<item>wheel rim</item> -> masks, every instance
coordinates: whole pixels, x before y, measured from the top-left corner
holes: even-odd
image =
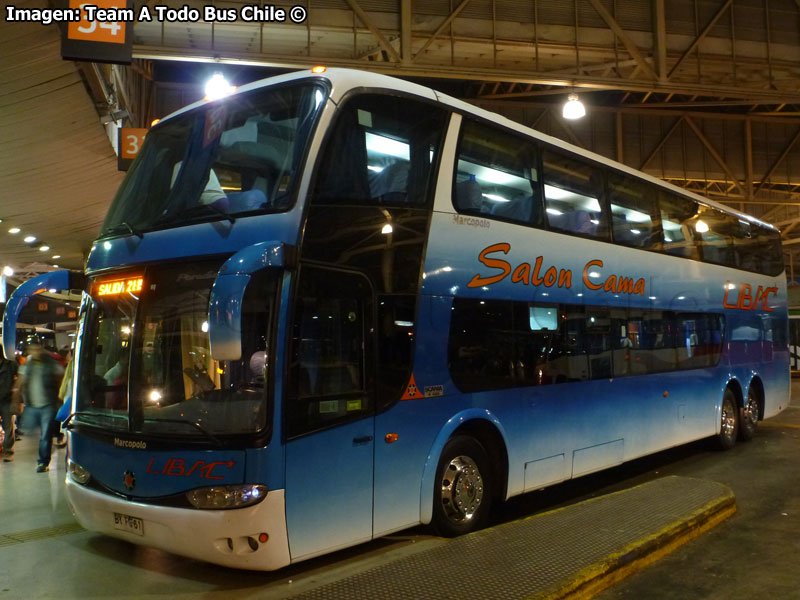
[[[721,431],[722,435],[727,438],[731,438],[735,435],[736,423],[736,418],[733,405],[728,398],[722,404]]]
[[[441,484],[441,500],[444,511],[450,521],[457,523],[462,523],[473,519],[482,502],[484,490],[483,479],[475,462],[469,456],[457,456],[450,461],[443,473]]]
[[[748,394],[747,402],[743,412],[744,412],[745,427],[746,426],[751,429],[755,427],[758,421],[758,403],[752,390]]]

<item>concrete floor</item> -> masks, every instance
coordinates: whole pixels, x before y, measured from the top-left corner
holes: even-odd
[[[776,419],[763,423],[755,439],[722,454],[701,442],[664,452],[597,474],[514,499],[500,509],[494,522],[502,522],[625,488],[669,474],[703,478],[726,484],[736,492],[738,513],[715,529],[639,573],[600,594],[597,600],[628,599],[738,599],[769,598],[778,600],[800,597],[800,383],[794,382],[792,405]],[[36,442],[27,436],[17,446],[16,462],[0,464],[0,600],[40,598],[80,599],[93,598],[286,598],[342,577],[445,542],[418,528],[271,573],[242,572],[207,564],[83,531],[76,526],[63,498],[64,450],[55,450],[49,473],[35,473]]]

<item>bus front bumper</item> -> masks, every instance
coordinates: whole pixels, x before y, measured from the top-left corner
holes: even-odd
[[[67,476],[66,495],[70,508],[78,521],[84,528],[134,543],[154,547],[181,555],[233,568],[260,570],[274,570],[289,564],[290,560],[285,518],[284,490],[270,490],[265,499],[256,505],[240,509],[220,510],[207,510],[167,507],[128,501],[87,488],[74,482]],[[261,543],[262,534],[267,534],[268,540]]]

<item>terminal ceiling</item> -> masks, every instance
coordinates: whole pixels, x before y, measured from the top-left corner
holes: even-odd
[[[236,85],[286,71],[319,64],[360,68],[411,79],[508,116],[513,119],[776,224],[783,231],[788,262],[800,266],[800,172],[800,0],[302,0],[309,13],[305,23],[137,23],[134,28],[134,63],[127,67],[61,61],[59,30],[34,24],[0,22],[0,170],[4,183],[0,207],[0,262],[12,265],[21,277],[59,265],[79,269],[122,177],[104,123],[126,114],[117,124],[139,127],[203,96],[202,83],[215,71],[222,71]],[[569,122],[560,117],[561,106],[570,92],[578,92],[589,111],[584,120]],[[14,4],[21,7],[47,7],[47,0],[25,0]],[[215,6],[241,8],[246,2],[216,0]],[[152,1],[148,3],[182,7],[183,0]],[[26,233],[38,237],[31,245],[21,241]],[[20,227],[22,234],[9,235],[9,227]],[[206,3],[194,0],[185,4],[199,8]],[[43,241],[51,250],[39,251]],[[289,9],[294,3],[275,3]]]

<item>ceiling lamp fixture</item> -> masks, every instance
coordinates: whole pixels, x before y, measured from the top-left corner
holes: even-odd
[[[25,243],[31,244],[37,240],[36,236],[33,236],[32,235],[25,237],[24,240]]]
[[[8,230],[10,234],[16,234],[20,233],[21,229],[17,227],[13,227]]]
[[[44,252],[45,252],[51,249],[50,248],[48,245],[44,244],[39,247],[39,251]]]
[[[569,94],[567,102],[563,106],[562,114],[563,118],[572,120],[584,117],[586,113],[584,105],[579,99],[576,93]]]
[[[229,83],[222,73],[217,72],[207,81],[205,88],[205,99],[211,101],[219,99],[229,95],[235,92],[237,88]]]
[[[5,265],[2,270],[2,274],[8,277],[10,277],[14,275],[14,269],[9,266]]]

